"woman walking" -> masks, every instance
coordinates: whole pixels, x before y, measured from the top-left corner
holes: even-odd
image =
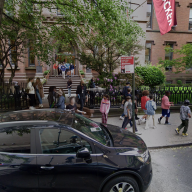
[[[35,91],[33,86],[34,78],[29,78],[27,86],[29,99],[29,106],[30,104],[29,108],[30,110],[34,110],[35,108],[34,109],[35,97]]]
[[[68,94],[69,99],[71,96],[71,92],[72,84],[72,80],[70,78],[67,82]]]
[[[39,107],[42,108],[43,108],[42,99],[44,96],[43,90],[43,86],[40,80],[40,78],[37,78],[36,81],[35,85],[35,89],[36,95],[39,101]]]

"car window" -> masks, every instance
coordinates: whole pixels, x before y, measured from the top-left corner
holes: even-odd
[[[31,129],[25,126],[20,126],[18,127],[12,127],[1,130],[0,131],[0,152],[17,153],[31,153]]]
[[[75,114],[75,118],[71,126],[81,132],[85,134],[99,142],[103,144],[104,145],[110,146],[110,138],[106,131],[96,123],[91,120],[84,117],[78,114]]]
[[[85,147],[89,149],[90,153],[92,153],[92,149],[89,143],[85,140],[70,132],[63,129],[40,129],[39,133],[40,137],[40,138],[42,153],[47,154],[76,154],[78,150],[82,148],[83,147]]]

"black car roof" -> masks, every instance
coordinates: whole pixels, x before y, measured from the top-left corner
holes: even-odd
[[[0,128],[9,126],[14,123],[16,126],[23,123],[24,122],[29,125],[38,124],[50,125],[50,124],[54,125],[58,125],[58,123],[63,123],[67,125],[70,125],[72,120],[74,119],[74,113],[68,110],[50,109],[40,109],[36,110],[29,110],[17,111],[5,113],[0,115]]]

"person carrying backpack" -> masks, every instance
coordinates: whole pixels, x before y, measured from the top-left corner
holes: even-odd
[[[153,96],[151,95],[149,96],[150,100],[147,101],[145,106],[147,115],[146,124],[145,129],[148,129],[149,127],[149,120],[152,115],[153,122],[153,126],[154,130],[156,128],[155,121],[155,110],[157,109],[156,104],[153,100]]]

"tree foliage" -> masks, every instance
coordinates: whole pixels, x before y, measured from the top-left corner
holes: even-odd
[[[165,60],[159,59],[159,63],[163,65],[162,66],[166,68],[166,67],[170,67],[170,66],[175,68],[175,73],[179,73],[185,71],[187,69],[188,69],[192,68],[192,45],[191,43],[183,45],[180,49],[174,49],[167,46],[165,49],[165,50],[167,53],[171,52],[176,55],[177,55],[177,58],[170,60]]]
[[[5,68],[9,66],[11,68],[12,74],[10,80],[11,81],[15,74],[15,71],[18,67],[18,61],[22,62],[27,49],[30,47],[32,41],[33,50],[31,54],[35,56],[40,60],[48,64],[50,63],[50,59],[49,54],[53,55],[54,51],[58,49],[58,47],[72,47],[78,49],[78,59],[84,64],[100,73],[113,71],[119,64],[119,56],[126,55],[135,54],[140,48],[137,43],[137,39],[141,36],[143,36],[143,32],[136,22],[134,22],[128,19],[126,10],[128,9],[128,3],[117,0],[81,0],[83,1],[75,0],[20,0],[6,0],[5,5],[0,32],[1,47],[0,62],[2,66],[0,77],[3,82]],[[14,67],[12,66],[11,55],[11,50],[14,50],[16,63]],[[52,17],[52,22],[47,22],[46,11],[48,11],[49,17]],[[58,17],[57,13],[61,13]]]
[[[162,70],[158,67],[156,66],[149,65],[145,66],[137,66],[135,69],[136,74],[140,76],[143,79],[144,83],[142,83],[146,86],[148,86],[152,87],[160,85],[164,83],[165,79],[165,75]]]

